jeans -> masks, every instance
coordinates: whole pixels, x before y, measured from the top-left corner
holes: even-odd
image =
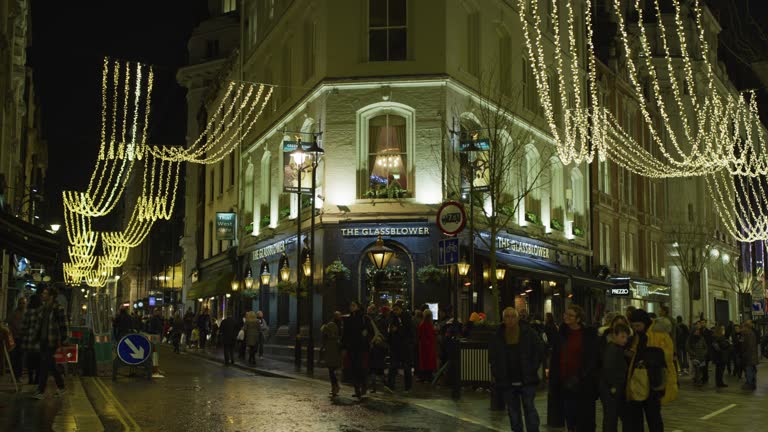
[[[408,391],[412,388],[412,368],[410,364],[403,364],[402,367],[404,374],[404,382],[405,390]],[[395,367],[390,367],[388,377],[388,387],[394,389],[395,385],[395,381],[399,368]]]
[[[338,386],[338,381],[336,373],[337,369],[336,367],[331,368],[329,367],[328,369],[330,382],[334,388]]]
[[[652,393],[646,401],[638,402],[633,401],[627,402],[623,427],[623,432],[644,432],[644,416],[647,423],[649,432],[663,432],[664,428],[661,413],[660,395]]]
[[[248,348],[248,363],[254,364],[255,362],[255,357],[257,349],[257,345],[249,345]]]
[[[746,384],[750,386],[755,387],[756,385],[756,366],[754,365],[746,365],[744,368],[745,372]]]
[[[715,366],[715,383],[719,386],[724,385],[723,378],[724,373],[726,366],[727,365],[723,362],[718,362]]]
[[[531,385],[529,386],[513,386],[503,389],[502,396],[505,403],[510,421],[511,430],[514,432],[539,432],[540,419],[534,403],[536,386]],[[524,415],[525,421],[525,430],[523,427],[523,422],[522,415]],[[522,414],[521,411],[521,403],[522,405]]]
[[[205,347],[207,339],[208,332],[204,330],[200,330],[199,333],[199,345],[200,349],[205,349]]]
[[[28,384],[38,384],[38,375],[40,363],[40,355],[39,351],[27,351],[25,352],[28,375]]]
[[[364,393],[367,389],[366,381],[368,361],[367,359],[368,353],[366,352],[352,351],[347,351],[347,355],[349,364],[349,369],[350,377],[354,387],[356,396]]]
[[[223,345],[224,357],[224,361],[225,365],[228,364],[234,364],[234,345],[232,344],[225,344]]]
[[[567,394],[563,396],[563,411],[567,428],[569,430],[575,430],[580,432],[595,431],[596,427],[595,404],[595,400],[591,397],[586,397],[580,394],[574,395]]]
[[[612,394],[609,387],[606,385],[601,385],[600,392],[600,397],[603,408],[602,431],[605,432],[618,432],[618,423],[621,418],[623,422],[623,410],[625,402],[622,398],[617,397],[617,394],[623,394],[624,387],[617,389],[617,393]]]
[[[677,353],[678,359],[680,363],[680,367],[685,370],[689,370],[689,362],[687,350],[685,346],[679,346],[677,349]]]
[[[64,382],[61,374],[56,366],[53,355],[56,349],[43,344],[42,343],[40,353],[40,360],[38,374],[38,393],[44,393],[46,388],[48,377],[48,372],[52,370],[54,377],[58,389],[64,389]]]
[[[18,344],[10,353],[10,358],[16,380],[19,380],[23,370],[23,366],[24,352]]]

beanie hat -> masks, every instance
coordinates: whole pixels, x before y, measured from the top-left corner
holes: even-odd
[[[476,312],[472,312],[472,313],[469,318],[469,321],[472,322],[476,322],[480,320],[479,314]]]
[[[651,319],[646,311],[642,309],[637,309],[632,311],[630,317],[630,322],[641,322],[645,324],[646,329],[649,328],[652,322]]]

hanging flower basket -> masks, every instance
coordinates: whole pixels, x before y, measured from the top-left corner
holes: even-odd
[[[337,259],[325,268],[325,280],[328,282],[335,282],[341,280],[351,280],[351,270],[342,263],[340,259]]]
[[[282,281],[277,284],[277,289],[279,294],[286,294],[292,296],[296,296],[307,297],[307,284],[306,279],[302,279],[301,287],[297,290],[297,283],[290,281]]]
[[[425,284],[432,283],[436,284],[442,282],[446,275],[445,270],[430,264],[422,267],[417,270],[416,274],[417,278],[420,282]]]

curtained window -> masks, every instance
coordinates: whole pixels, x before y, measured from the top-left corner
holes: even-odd
[[[377,190],[389,187],[395,187],[406,190],[409,188],[407,170],[406,129],[405,118],[395,115],[386,114],[369,119],[369,160],[368,164],[369,180],[369,190]]]

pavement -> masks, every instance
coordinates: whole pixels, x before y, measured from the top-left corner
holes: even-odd
[[[0,382],[0,431],[184,431],[314,431],[354,432],[371,431],[391,432],[460,431],[509,431],[509,423],[504,411],[490,411],[489,393],[465,390],[460,401],[451,400],[448,388],[416,383],[412,392],[404,394],[401,382],[394,393],[380,391],[360,401],[351,397],[352,387],[342,386],[341,396],[333,399],[328,396],[329,386],[326,369],[317,367],[314,374],[296,370],[292,363],[267,358],[257,361],[255,367],[239,362],[235,367],[224,367],[218,350],[198,351],[174,354],[168,346],[160,346],[161,378],[128,377],[124,370],[116,381],[103,377],[84,377],[70,376],[66,378],[67,394],[61,398],[52,397],[53,382],[49,387],[51,395],[42,401],[33,400],[29,394],[33,389],[27,386],[24,393],[14,393]],[[763,402],[768,391],[768,367],[758,367],[758,390],[752,394],[742,391],[736,378],[727,376],[728,389],[715,389],[713,384],[697,389],[687,377],[682,380],[679,399],[662,409],[667,432],[730,431],[762,431],[764,418]],[[541,418],[546,420],[546,391],[537,393],[536,404]],[[541,431],[559,431],[542,425]],[[598,402],[598,420],[602,416]]]

